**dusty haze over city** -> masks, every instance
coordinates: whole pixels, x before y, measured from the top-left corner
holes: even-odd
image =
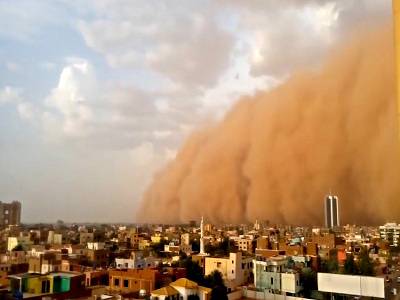
[[[22,221],[27,222],[75,221],[120,222],[179,222],[203,216],[214,222],[252,221],[256,218],[289,223],[322,224],[323,198],[330,190],[339,196],[343,222],[378,223],[398,217],[398,165],[395,123],[393,54],[390,0],[284,1],[196,1],[125,1],[121,0],[81,1],[7,1],[0,2],[0,175],[0,201],[20,200],[22,204]]]
[[[398,198],[399,193],[398,144],[396,137],[396,109],[394,81],[393,38],[391,25],[370,33],[360,32],[334,52],[323,66],[314,70],[297,72],[281,85],[268,92],[260,92],[253,97],[244,98],[235,105],[222,122],[194,133],[187,141],[173,162],[158,174],[143,198],[143,207],[139,214],[145,220],[172,222],[179,220],[199,219],[201,215],[214,222],[237,222],[266,219],[275,223],[292,224],[323,224],[323,199],[330,190],[339,196],[341,221],[359,224],[372,224],[398,218],[400,214]]]

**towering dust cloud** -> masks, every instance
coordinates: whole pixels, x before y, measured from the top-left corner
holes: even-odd
[[[201,215],[214,222],[235,222],[261,219],[279,223],[300,224],[323,224],[323,198],[331,190],[340,197],[341,223],[373,224],[400,217],[399,150],[396,135],[396,117],[392,31],[388,30],[360,35],[333,53],[328,61],[318,70],[310,70],[297,73],[284,83],[273,90],[240,100],[226,116],[222,122],[194,133],[186,142],[174,160],[155,176],[154,180],[144,195],[138,217],[141,221],[177,223],[191,219],[199,219]]]

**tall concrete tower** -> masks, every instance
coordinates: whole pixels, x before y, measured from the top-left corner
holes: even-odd
[[[338,197],[330,194],[326,196],[325,201],[325,225],[327,228],[331,228],[335,227],[340,226],[339,217],[339,210]]]

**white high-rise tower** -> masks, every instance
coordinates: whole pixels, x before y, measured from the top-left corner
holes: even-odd
[[[335,227],[340,226],[339,213],[339,200],[337,196],[330,194],[325,198],[325,225],[327,228],[331,228]]]

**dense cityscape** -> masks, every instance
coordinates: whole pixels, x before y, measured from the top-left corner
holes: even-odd
[[[302,227],[272,224],[268,221],[257,220],[252,224],[238,224],[214,225],[203,219],[191,221],[187,224],[161,224],[157,225],[135,224],[67,224],[60,220],[55,224],[25,224],[20,222],[21,202],[0,203],[1,244],[0,271],[1,294],[4,299],[11,297],[18,299],[133,299],[293,299],[332,299],[353,299],[361,297],[373,297],[397,300],[397,290],[400,285],[400,224],[389,223],[376,227],[350,225],[340,226],[340,202],[337,196],[329,195],[324,200],[325,225],[320,227]]]

